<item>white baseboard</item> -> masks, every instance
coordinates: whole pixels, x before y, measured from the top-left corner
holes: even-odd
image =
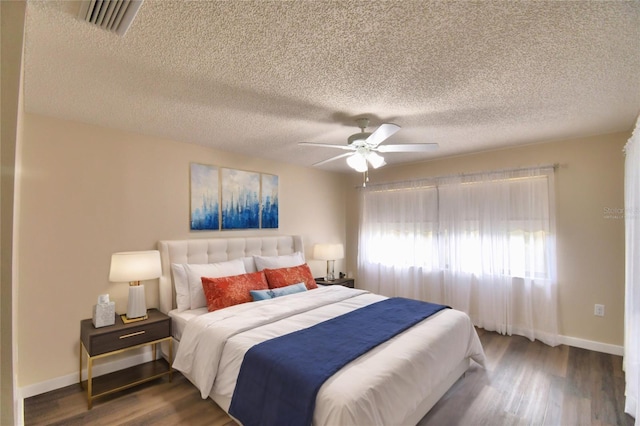
[[[593,341],[573,337],[565,336],[559,336],[559,343],[569,346],[600,352],[609,354],[613,355],[624,356],[624,347],[622,346],[609,344]]]
[[[14,402],[14,426],[23,426],[24,424],[24,399],[22,398],[17,398]]]
[[[94,378],[106,374],[123,369],[147,362],[152,361],[152,352],[151,348],[143,348],[141,353],[102,364],[96,365],[92,368]],[[18,389],[18,393],[20,400],[78,383],[78,372],[75,373],[27,386]],[[82,379],[86,381],[87,373],[86,366],[82,371]]]

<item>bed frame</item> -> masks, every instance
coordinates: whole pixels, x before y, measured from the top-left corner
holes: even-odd
[[[171,273],[171,263],[183,263],[198,264],[218,262],[257,255],[271,256],[291,254],[297,251],[304,253],[302,236],[292,236],[200,239],[186,240],[165,240],[158,243],[162,264],[162,273],[159,284],[159,296],[160,310],[165,314],[176,307],[176,298]],[[470,366],[470,359],[464,359],[444,380],[435,387],[433,392],[421,403],[413,415],[408,417],[403,424],[417,424],[463,374]],[[222,407],[228,406],[228,401],[219,400],[215,395],[211,395],[212,399]]]

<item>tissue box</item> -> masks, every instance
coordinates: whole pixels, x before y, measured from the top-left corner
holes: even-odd
[[[92,322],[95,328],[98,328],[115,324],[115,302],[110,302],[104,303],[97,304],[93,306],[93,311]]]

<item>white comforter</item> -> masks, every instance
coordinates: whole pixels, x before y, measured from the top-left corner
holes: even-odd
[[[416,411],[418,404],[466,357],[484,365],[484,354],[478,337],[468,316],[460,311],[446,309],[432,316],[350,363],[323,384],[318,394],[314,416],[314,425],[378,424],[383,425],[399,424]],[[203,398],[214,394],[224,410],[228,409],[244,354],[252,346],[260,342],[304,328],[380,300],[383,296],[339,286],[330,286],[269,300],[238,305],[202,315],[189,321],[184,331],[173,366],[190,378],[199,389]]]

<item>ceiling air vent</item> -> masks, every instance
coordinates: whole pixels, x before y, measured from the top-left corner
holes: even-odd
[[[82,0],[78,15],[79,19],[83,20],[106,30],[114,32],[123,37],[131,25],[131,24],[144,0]]]

